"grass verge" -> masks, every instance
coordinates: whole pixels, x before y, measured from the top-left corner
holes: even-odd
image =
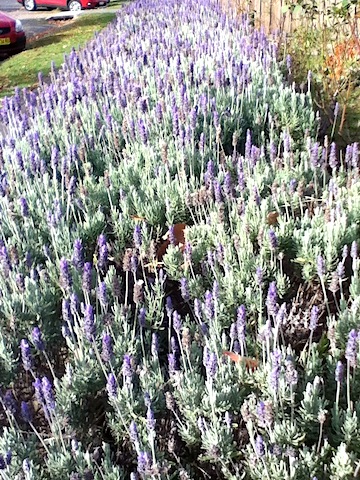
[[[12,94],[17,86],[21,88],[36,86],[38,79],[38,72],[42,72],[44,76],[49,74],[51,66],[51,61],[53,61],[57,67],[63,63],[64,55],[70,52],[73,47],[77,48],[83,45],[92,38],[95,32],[100,30],[115,18],[115,11],[98,15],[84,15],[63,27],[56,29],[49,34],[37,39],[29,41],[27,49],[23,52],[4,61],[0,66],[0,98]]]

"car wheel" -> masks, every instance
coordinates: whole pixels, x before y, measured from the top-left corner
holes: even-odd
[[[68,9],[71,11],[81,11],[82,7],[81,2],[78,0],[70,0],[68,3]]]
[[[32,11],[36,10],[36,5],[35,0],[24,0],[23,4],[26,10],[28,11]]]

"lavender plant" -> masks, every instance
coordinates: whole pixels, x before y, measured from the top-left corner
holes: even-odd
[[[117,20],[79,52],[72,51],[48,84],[41,82],[38,91],[19,91],[2,103],[1,120],[9,129],[1,142],[0,223],[0,338],[2,430],[0,438],[0,471],[3,478],[186,479],[196,478],[253,479],[354,478],[359,468],[359,404],[358,357],[359,262],[357,249],[359,217],[358,145],[349,145],[343,155],[326,139],[321,145],[316,135],[320,123],[313,109],[310,92],[300,93],[285,83],[277,56],[277,40],[252,27],[246,17],[238,19],[212,0],[165,1],[147,0],[133,3],[119,11]]]

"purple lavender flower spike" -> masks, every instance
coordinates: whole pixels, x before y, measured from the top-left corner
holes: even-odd
[[[12,458],[12,454],[11,450],[8,450],[5,455],[4,457],[6,465],[8,465],[8,467],[11,463]]]
[[[7,277],[12,269],[10,261],[7,250],[5,246],[2,246],[0,249],[0,265],[4,276]]]
[[[138,123],[138,132],[140,139],[144,145],[146,145],[148,141],[148,132],[145,124],[143,120],[141,118]]]
[[[106,245],[107,244],[106,237],[104,234],[100,234],[98,238],[97,244],[99,248]]]
[[[342,362],[340,361],[338,361],[336,366],[335,373],[335,381],[339,383],[342,383],[344,375],[344,366]]]
[[[240,354],[241,353],[241,349],[239,341],[236,339],[234,342],[233,349],[234,353]]]
[[[257,206],[260,206],[261,202],[261,197],[260,197],[258,188],[255,185],[252,190],[253,194],[253,197],[254,201]]]
[[[280,307],[276,316],[276,324],[281,325],[283,325],[285,321],[286,317],[286,303],[283,303]]]
[[[200,300],[197,298],[195,298],[194,303],[194,311],[195,315],[199,321],[202,319],[202,308]]]
[[[175,356],[179,351],[179,348],[178,343],[174,336],[172,336],[170,340],[170,344],[172,352]]]
[[[44,351],[45,350],[45,346],[44,342],[42,338],[42,333],[38,326],[35,326],[32,332],[32,341],[36,349],[40,351]]]
[[[237,337],[238,333],[237,330],[237,326],[236,322],[233,322],[230,327],[230,338],[233,342]]]
[[[237,325],[238,339],[240,343],[244,342],[245,341],[246,323],[246,309],[244,305],[241,305],[237,310]]]
[[[140,475],[145,478],[145,476],[149,475],[150,474],[151,475],[152,460],[150,455],[146,452],[141,452],[141,450],[138,454],[137,461],[137,470]]]
[[[316,141],[312,146],[311,148],[310,157],[310,162],[313,168],[317,168],[319,163],[319,145]]]
[[[188,282],[186,278],[184,277],[182,277],[180,281],[181,293],[182,297],[185,301],[189,301],[190,297]]]
[[[135,446],[139,444],[139,438],[137,426],[135,422],[136,421],[132,421],[130,425],[129,430],[130,438],[132,442]]]
[[[176,243],[176,239],[174,231],[174,225],[171,225],[169,228],[168,233],[169,237],[169,241],[171,245],[175,245]]]
[[[343,262],[339,262],[336,270],[337,274],[339,278],[339,279],[343,279],[345,275],[345,268]]]
[[[206,365],[205,366],[208,380],[209,379],[213,379],[215,376],[217,372],[218,366],[218,362],[216,354],[212,351],[206,361]]]
[[[143,328],[145,327],[146,315],[146,309],[143,307],[141,307],[139,311],[138,318],[139,325],[142,329]]]
[[[291,70],[292,62],[291,56],[288,54],[286,57],[286,65],[289,72]]]
[[[298,373],[296,369],[295,368],[294,363],[292,358],[288,358],[285,363],[286,363],[286,367],[285,378],[288,385],[293,386],[297,384],[298,380]]]
[[[358,246],[356,241],[353,241],[351,245],[350,255],[352,259],[356,259],[358,256]]]
[[[106,308],[108,303],[107,296],[107,290],[105,282],[100,282],[98,288],[98,298],[100,305],[104,308]]]
[[[207,292],[206,290],[205,297],[204,312],[208,320],[211,321],[213,320],[215,312],[213,297],[212,293],[208,290]]]
[[[132,255],[130,261],[131,267],[131,271],[135,274],[136,274],[138,267],[139,263],[137,255]]]
[[[272,388],[276,393],[277,391],[279,386],[279,382],[281,361],[281,354],[280,350],[276,349],[271,353],[272,369],[270,375],[270,384]]]
[[[215,202],[220,204],[221,203],[223,202],[221,184],[216,180],[213,181],[213,186],[214,192]]]
[[[326,271],[325,263],[324,259],[320,254],[317,258],[317,272],[319,277],[321,278],[325,275]]]
[[[319,308],[315,305],[314,305],[311,310],[311,312],[309,326],[310,331],[312,331],[316,330],[318,323],[319,312]]]
[[[224,194],[227,199],[231,199],[233,196],[233,189],[232,180],[230,172],[226,172],[224,180],[223,188]]]
[[[151,349],[151,353],[154,358],[156,358],[158,357],[158,353],[159,345],[158,335],[154,332],[152,335]]]
[[[29,459],[27,458],[23,460],[22,466],[23,472],[27,475],[29,475],[31,471],[31,464]]]
[[[72,282],[71,276],[70,274],[68,261],[63,257],[60,261],[60,283],[61,287],[65,290],[69,290],[71,288]]]
[[[263,282],[263,271],[261,267],[257,267],[256,272],[256,281],[259,286],[262,286]]]
[[[278,240],[274,230],[271,228],[269,231],[268,235],[269,237],[269,241],[270,249],[272,250],[276,250],[278,247]]]
[[[35,392],[35,396],[38,402],[42,405],[46,402],[45,401],[42,388],[42,383],[40,379],[41,378],[36,378],[33,384]]]
[[[174,311],[173,314],[173,327],[175,331],[175,332],[179,334],[181,330],[182,326],[181,318],[177,311]]]
[[[358,339],[358,335],[356,331],[357,330],[352,329],[349,334],[345,353],[345,357],[351,367],[355,368],[357,364]]]
[[[166,299],[166,309],[167,315],[169,318],[170,319],[173,312],[173,305],[172,300],[170,296],[169,295]]]
[[[71,311],[70,304],[69,300],[65,299],[63,299],[62,302],[62,316],[65,323],[68,324],[72,325],[73,321],[73,319]]]
[[[132,381],[133,374],[132,359],[130,355],[129,354],[125,354],[123,360],[122,371],[124,379],[124,381],[128,386],[131,385]]]
[[[79,300],[77,295],[73,292],[70,296],[70,310],[72,315],[74,316],[78,315],[79,307]]]
[[[198,426],[199,430],[202,434],[205,433],[206,430],[206,426],[205,421],[203,417],[199,417],[197,421]]]
[[[250,158],[251,154],[252,141],[251,132],[250,130],[247,130],[246,136],[245,151],[245,158],[248,160]]]
[[[112,339],[111,337],[108,333],[104,332],[102,338],[102,346],[101,357],[104,362],[111,362],[113,355]]]
[[[255,442],[255,444],[256,454],[261,457],[265,455],[265,449],[264,442],[262,436],[258,435],[257,436]]]
[[[47,377],[43,377],[42,380],[42,390],[45,402],[47,407],[50,412],[54,410],[55,410],[55,401],[52,388],[52,385],[50,381]]]
[[[262,401],[260,401],[257,405],[256,411],[260,426],[266,425],[266,420],[265,415],[266,417],[265,408],[265,403]]]
[[[22,401],[21,404],[21,416],[23,420],[27,423],[33,422],[32,421],[32,413],[30,405],[30,404],[31,403]]]
[[[359,154],[358,143],[353,143],[352,148],[352,155],[351,159],[352,167],[356,169],[357,167],[358,169],[359,159]]]
[[[204,175],[204,179],[205,185],[207,188],[211,187],[212,184],[214,179],[214,164],[210,159],[207,164],[207,168],[205,173]]]
[[[107,381],[107,385],[106,387],[108,395],[110,399],[116,397],[117,393],[117,382],[115,377],[113,373],[110,373],[108,376]]]
[[[30,345],[26,339],[22,339],[20,343],[20,347],[22,359],[23,366],[26,371],[30,371],[31,370],[33,366],[33,362],[32,357]]]
[[[137,249],[140,249],[142,244],[142,235],[140,225],[137,224],[134,229],[133,240],[134,238],[134,244]]]
[[[177,370],[177,364],[175,355],[173,353],[169,353],[171,354],[168,354],[168,365],[169,375],[171,376],[175,374]]]
[[[146,425],[147,423],[147,428],[148,432],[154,431],[156,422],[153,411],[151,407],[152,406],[148,406],[147,413],[147,420]]]
[[[92,265],[90,262],[86,262],[83,269],[82,286],[82,287],[85,293],[90,293],[91,289],[92,277]]]
[[[147,408],[149,408],[151,405],[151,398],[149,392],[144,392],[144,403]]]
[[[107,264],[108,260],[108,249],[106,244],[99,247],[99,253],[97,261],[98,268],[102,271],[105,271],[106,269]]]
[[[266,305],[268,310],[268,314],[276,316],[278,310],[277,303],[277,289],[276,282],[274,281],[270,283],[267,296]]]
[[[17,413],[18,407],[17,403],[11,390],[7,390],[4,395],[2,399],[5,409],[9,411],[10,413],[14,415]]]
[[[21,215],[25,218],[29,216],[29,209],[28,204],[26,198],[22,197],[20,197],[19,202]]]
[[[189,242],[185,242],[185,246],[184,253],[185,258],[190,264],[192,261],[192,246]]]
[[[330,168],[335,169],[337,168],[338,162],[337,157],[336,146],[335,142],[332,142],[330,148],[329,160],[329,164]]]
[[[83,326],[85,335],[88,341],[92,342],[96,333],[96,328],[95,324],[93,307],[91,305],[87,304],[84,309],[84,317]]]
[[[216,280],[214,280],[213,285],[212,293],[214,301],[215,300],[219,300],[220,289],[219,284]]]
[[[81,239],[76,239],[74,242],[72,263],[77,270],[81,270],[82,269],[84,264],[83,255],[83,247]]]

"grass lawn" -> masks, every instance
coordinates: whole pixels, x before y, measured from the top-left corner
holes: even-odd
[[[69,53],[73,47],[77,48],[83,45],[92,38],[95,32],[100,30],[115,18],[115,9],[111,11],[97,15],[95,14],[84,15],[63,27],[54,30],[41,38],[30,40],[25,51],[4,61],[0,66],[0,97],[11,95],[16,87],[29,87],[36,86],[38,79],[38,72],[42,72],[44,76],[49,75],[51,62],[54,61],[56,66],[60,66],[63,62],[64,54]],[[111,7],[120,7],[124,3],[120,0],[112,0]]]

